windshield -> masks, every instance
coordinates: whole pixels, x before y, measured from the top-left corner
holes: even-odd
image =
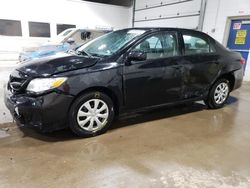
[[[141,35],[146,32],[145,31],[145,30],[132,29],[130,30],[121,30],[110,33],[93,40],[85,44],[79,48],[78,49],[77,51],[84,52],[91,55],[102,56],[109,56],[113,54],[119,50],[136,37]]]
[[[57,35],[59,36],[59,37],[68,35],[68,34],[74,30],[75,29],[67,29]]]
[[[50,41],[50,42],[58,44],[64,42],[65,38],[71,35],[76,29],[72,28],[74,29],[67,29],[62,32],[55,37],[53,37]]]

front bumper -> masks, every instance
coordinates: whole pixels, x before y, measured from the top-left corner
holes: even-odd
[[[62,129],[68,126],[68,112],[71,103],[73,99],[73,96],[63,94],[59,94],[55,92],[36,97],[32,97],[25,94],[13,95],[5,86],[4,93],[4,100],[5,104],[9,110],[15,120],[16,120],[17,124],[38,129],[39,131],[46,132],[50,132],[50,131]]]

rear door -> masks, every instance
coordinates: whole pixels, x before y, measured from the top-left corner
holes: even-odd
[[[123,76],[125,92],[126,103],[126,107],[130,109],[134,109],[148,106],[157,105],[164,103],[172,102],[180,100],[181,82],[181,76],[178,61],[182,59],[179,55],[178,40],[177,33],[173,32],[157,32],[147,37],[136,44],[132,49],[142,50],[147,53],[147,60],[138,62],[133,62],[128,66],[124,66],[124,72]]]
[[[208,91],[210,85],[214,80],[219,73],[220,68],[219,61],[219,56],[216,52],[214,47],[209,39],[206,35],[201,34],[197,32],[186,31],[182,32],[183,48],[183,58],[181,62],[179,62],[182,67],[183,91],[183,98],[185,99],[201,97]]]

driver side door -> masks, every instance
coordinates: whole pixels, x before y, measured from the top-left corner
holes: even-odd
[[[126,103],[126,108],[130,109],[134,109],[163,104],[172,102],[177,101],[181,99],[181,87],[182,81],[180,68],[178,62],[181,58],[179,51],[178,40],[178,36],[176,32],[161,31],[150,35],[142,40],[134,46],[131,50],[140,50],[146,53],[147,58],[143,61],[132,61],[127,65],[124,66],[123,76],[124,86],[125,99]]]

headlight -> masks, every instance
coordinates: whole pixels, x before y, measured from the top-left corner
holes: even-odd
[[[60,77],[58,78],[41,78],[33,79],[28,85],[28,86],[26,90],[30,92],[34,92],[37,93],[42,92],[59,87],[60,86],[68,79],[64,77]]]

